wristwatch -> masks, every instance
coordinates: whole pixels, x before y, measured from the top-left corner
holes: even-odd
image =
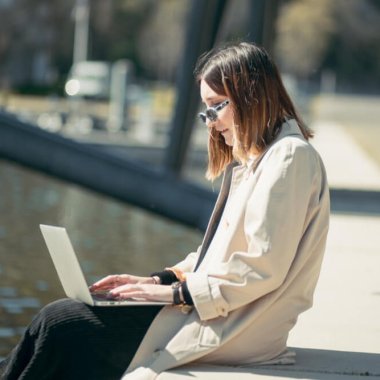
[[[172,283],[173,297],[173,304],[176,305],[180,305],[184,303],[181,300],[180,293],[180,289],[182,285],[181,282],[177,282],[179,281]]]
[[[194,306],[186,304],[185,302],[181,300],[181,295],[180,290],[181,292],[182,283],[180,282],[174,282],[173,284],[172,282],[173,296],[173,304],[180,309],[183,314],[188,314],[192,312]]]

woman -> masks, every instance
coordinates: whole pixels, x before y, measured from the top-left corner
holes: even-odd
[[[175,266],[147,277],[116,275],[106,277],[90,287],[93,292],[107,291],[110,297],[124,298],[135,297],[150,300],[169,301],[176,305],[162,307],[112,308],[94,308],[69,300],[58,301],[44,308],[28,329],[23,340],[8,359],[5,378],[58,378],[63,373],[62,378],[90,378],[95,373],[97,379],[121,377],[124,371],[123,380],[154,379],[165,370],[191,362],[236,365],[245,365],[269,361],[279,361],[287,357],[286,344],[288,334],[299,314],[311,306],[313,293],[319,275],[329,222],[329,194],[324,167],[318,154],[307,141],[312,135],[298,116],[281,80],[277,68],[264,49],[249,43],[241,43],[221,49],[212,51],[200,58],[196,70],[202,100],[208,109],[199,115],[209,130],[209,163],[207,175],[211,180],[224,173],[222,187],[201,246]],[[46,368],[42,377],[41,368]]]

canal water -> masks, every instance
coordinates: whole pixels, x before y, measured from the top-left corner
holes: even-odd
[[[157,215],[117,201],[82,188],[47,176],[4,160],[0,160],[0,358],[6,356],[19,339],[26,326],[41,307],[54,300],[65,296],[39,229],[39,223],[66,226],[89,284],[110,273],[131,273],[145,275],[180,261],[187,253],[197,248],[202,238],[201,232],[178,224]]]

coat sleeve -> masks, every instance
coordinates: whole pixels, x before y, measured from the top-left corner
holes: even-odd
[[[195,266],[198,260],[201,248],[201,246],[199,246],[197,250],[194,252],[189,253],[182,261],[173,266],[179,269],[183,272],[191,272]]]
[[[227,261],[218,263],[203,273],[187,273],[187,285],[193,299],[195,307],[201,319],[206,320],[221,316],[227,316],[229,312],[258,299],[276,289],[282,284],[290,268],[306,226],[307,214],[319,201],[319,194],[321,190],[321,169],[317,154],[309,144],[296,142],[291,138],[285,143],[277,143],[267,154],[266,160],[262,162],[258,180],[248,198],[242,222],[248,250],[231,252]]]

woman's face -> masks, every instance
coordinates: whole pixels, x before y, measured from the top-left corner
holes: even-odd
[[[234,142],[233,131],[234,126],[232,106],[228,104],[217,113],[218,117],[215,121],[211,121],[208,119],[206,119],[206,123],[209,128],[213,128],[223,136],[227,145],[232,146]],[[216,106],[220,104],[224,101],[228,99],[227,96],[218,94],[203,80],[201,80],[200,85],[200,92],[203,104],[204,103],[207,108]]]

